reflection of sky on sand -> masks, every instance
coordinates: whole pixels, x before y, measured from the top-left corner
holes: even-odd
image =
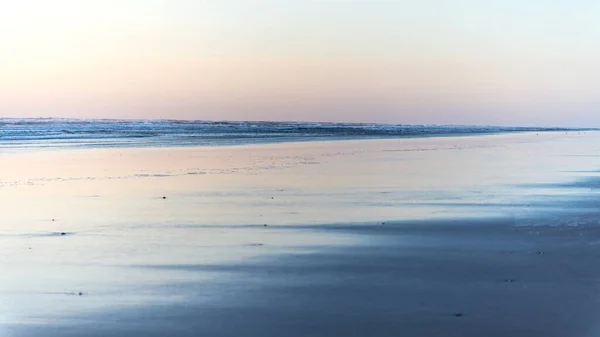
[[[28,230],[60,227],[59,231],[117,224],[137,225],[183,225],[298,224],[388,220],[453,216],[494,211],[476,206],[488,204],[505,207],[516,213],[533,201],[524,194],[562,194],[563,188],[523,189],[519,184],[557,183],[569,181],[573,176],[572,170],[594,169],[595,157],[563,155],[595,151],[594,143],[585,140],[592,136],[571,136],[560,134],[527,134],[479,137],[309,143],[219,148],[128,149],[54,151],[4,156],[1,170],[0,199],[7,206],[2,215],[2,231],[22,231],[14,222],[27,223]],[[60,225],[46,223],[53,218],[60,220]]]
[[[501,216],[526,217],[541,210],[559,209],[569,197],[581,192],[581,188],[568,184],[592,173],[572,173],[597,169],[600,157],[586,156],[598,151],[598,134],[566,135],[562,134],[506,135],[478,137],[305,143],[213,148],[117,149],[50,151],[3,154],[0,170],[0,261],[3,271],[0,277],[0,323],[60,321],[77,312],[94,312],[112,308],[185,301],[185,293],[176,284],[199,283],[209,288],[221,282],[237,282],[228,271],[217,267],[235,262],[274,259],[283,254],[312,254],[325,248],[368,245],[369,241],[356,232],[311,230],[309,225],[399,221],[436,218]],[[203,291],[206,301],[222,296],[217,292]],[[189,272],[188,266],[207,268],[206,272]],[[80,300],[78,292],[84,292],[85,301]]]

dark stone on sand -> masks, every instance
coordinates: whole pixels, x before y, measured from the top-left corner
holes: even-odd
[[[163,196],[162,199],[166,199],[166,196]]]
[[[56,220],[54,219],[50,220],[54,222]]]

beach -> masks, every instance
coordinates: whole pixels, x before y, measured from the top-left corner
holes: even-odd
[[[600,238],[598,189],[600,185],[600,132],[559,132],[369,139],[157,147],[0,147],[0,337],[75,336],[554,336],[593,337],[600,331],[596,317],[600,310],[600,271],[594,267],[600,255]]]

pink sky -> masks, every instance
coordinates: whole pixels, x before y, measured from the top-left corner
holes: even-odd
[[[145,118],[356,121],[406,123],[600,126],[600,49],[594,41],[600,40],[600,25],[592,14],[600,10],[599,4],[559,1],[535,5],[509,0],[500,5],[471,0],[406,2],[402,1],[200,1],[126,0],[122,1],[28,0],[4,3],[0,15],[0,117]]]

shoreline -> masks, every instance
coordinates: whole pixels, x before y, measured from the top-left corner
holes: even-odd
[[[278,140],[259,142],[237,143],[205,144],[170,144],[151,143],[147,145],[117,144],[104,144],[100,145],[96,144],[85,146],[69,144],[63,146],[59,145],[55,146],[51,145],[40,146],[35,143],[28,143],[24,146],[7,146],[0,141],[0,153],[7,154],[16,154],[20,153],[24,154],[42,152],[75,151],[100,150],[145,150],[150,151],[173,150],[215,149],[234,149],[238,148],[243,149],[261,147],[294,146],[313,145],[333,143],[364,142],[393,142],[427,140],[428,139],[437,140],[465,139],[487,137],[501,137],[538,134],[544,136],[564,135],[566,131],[516,131],[510,132],[471,133],[459,134],[425,135],[420,135],[396,137],[368,137],[328,138],[310,137],[303,139],[299,137],[292,140],[288,140],[282,141]],[[593,133],[600,133],[600,129],[596,130],[579,131],[584,134],[577,134],[582,136],[588,132]]]

